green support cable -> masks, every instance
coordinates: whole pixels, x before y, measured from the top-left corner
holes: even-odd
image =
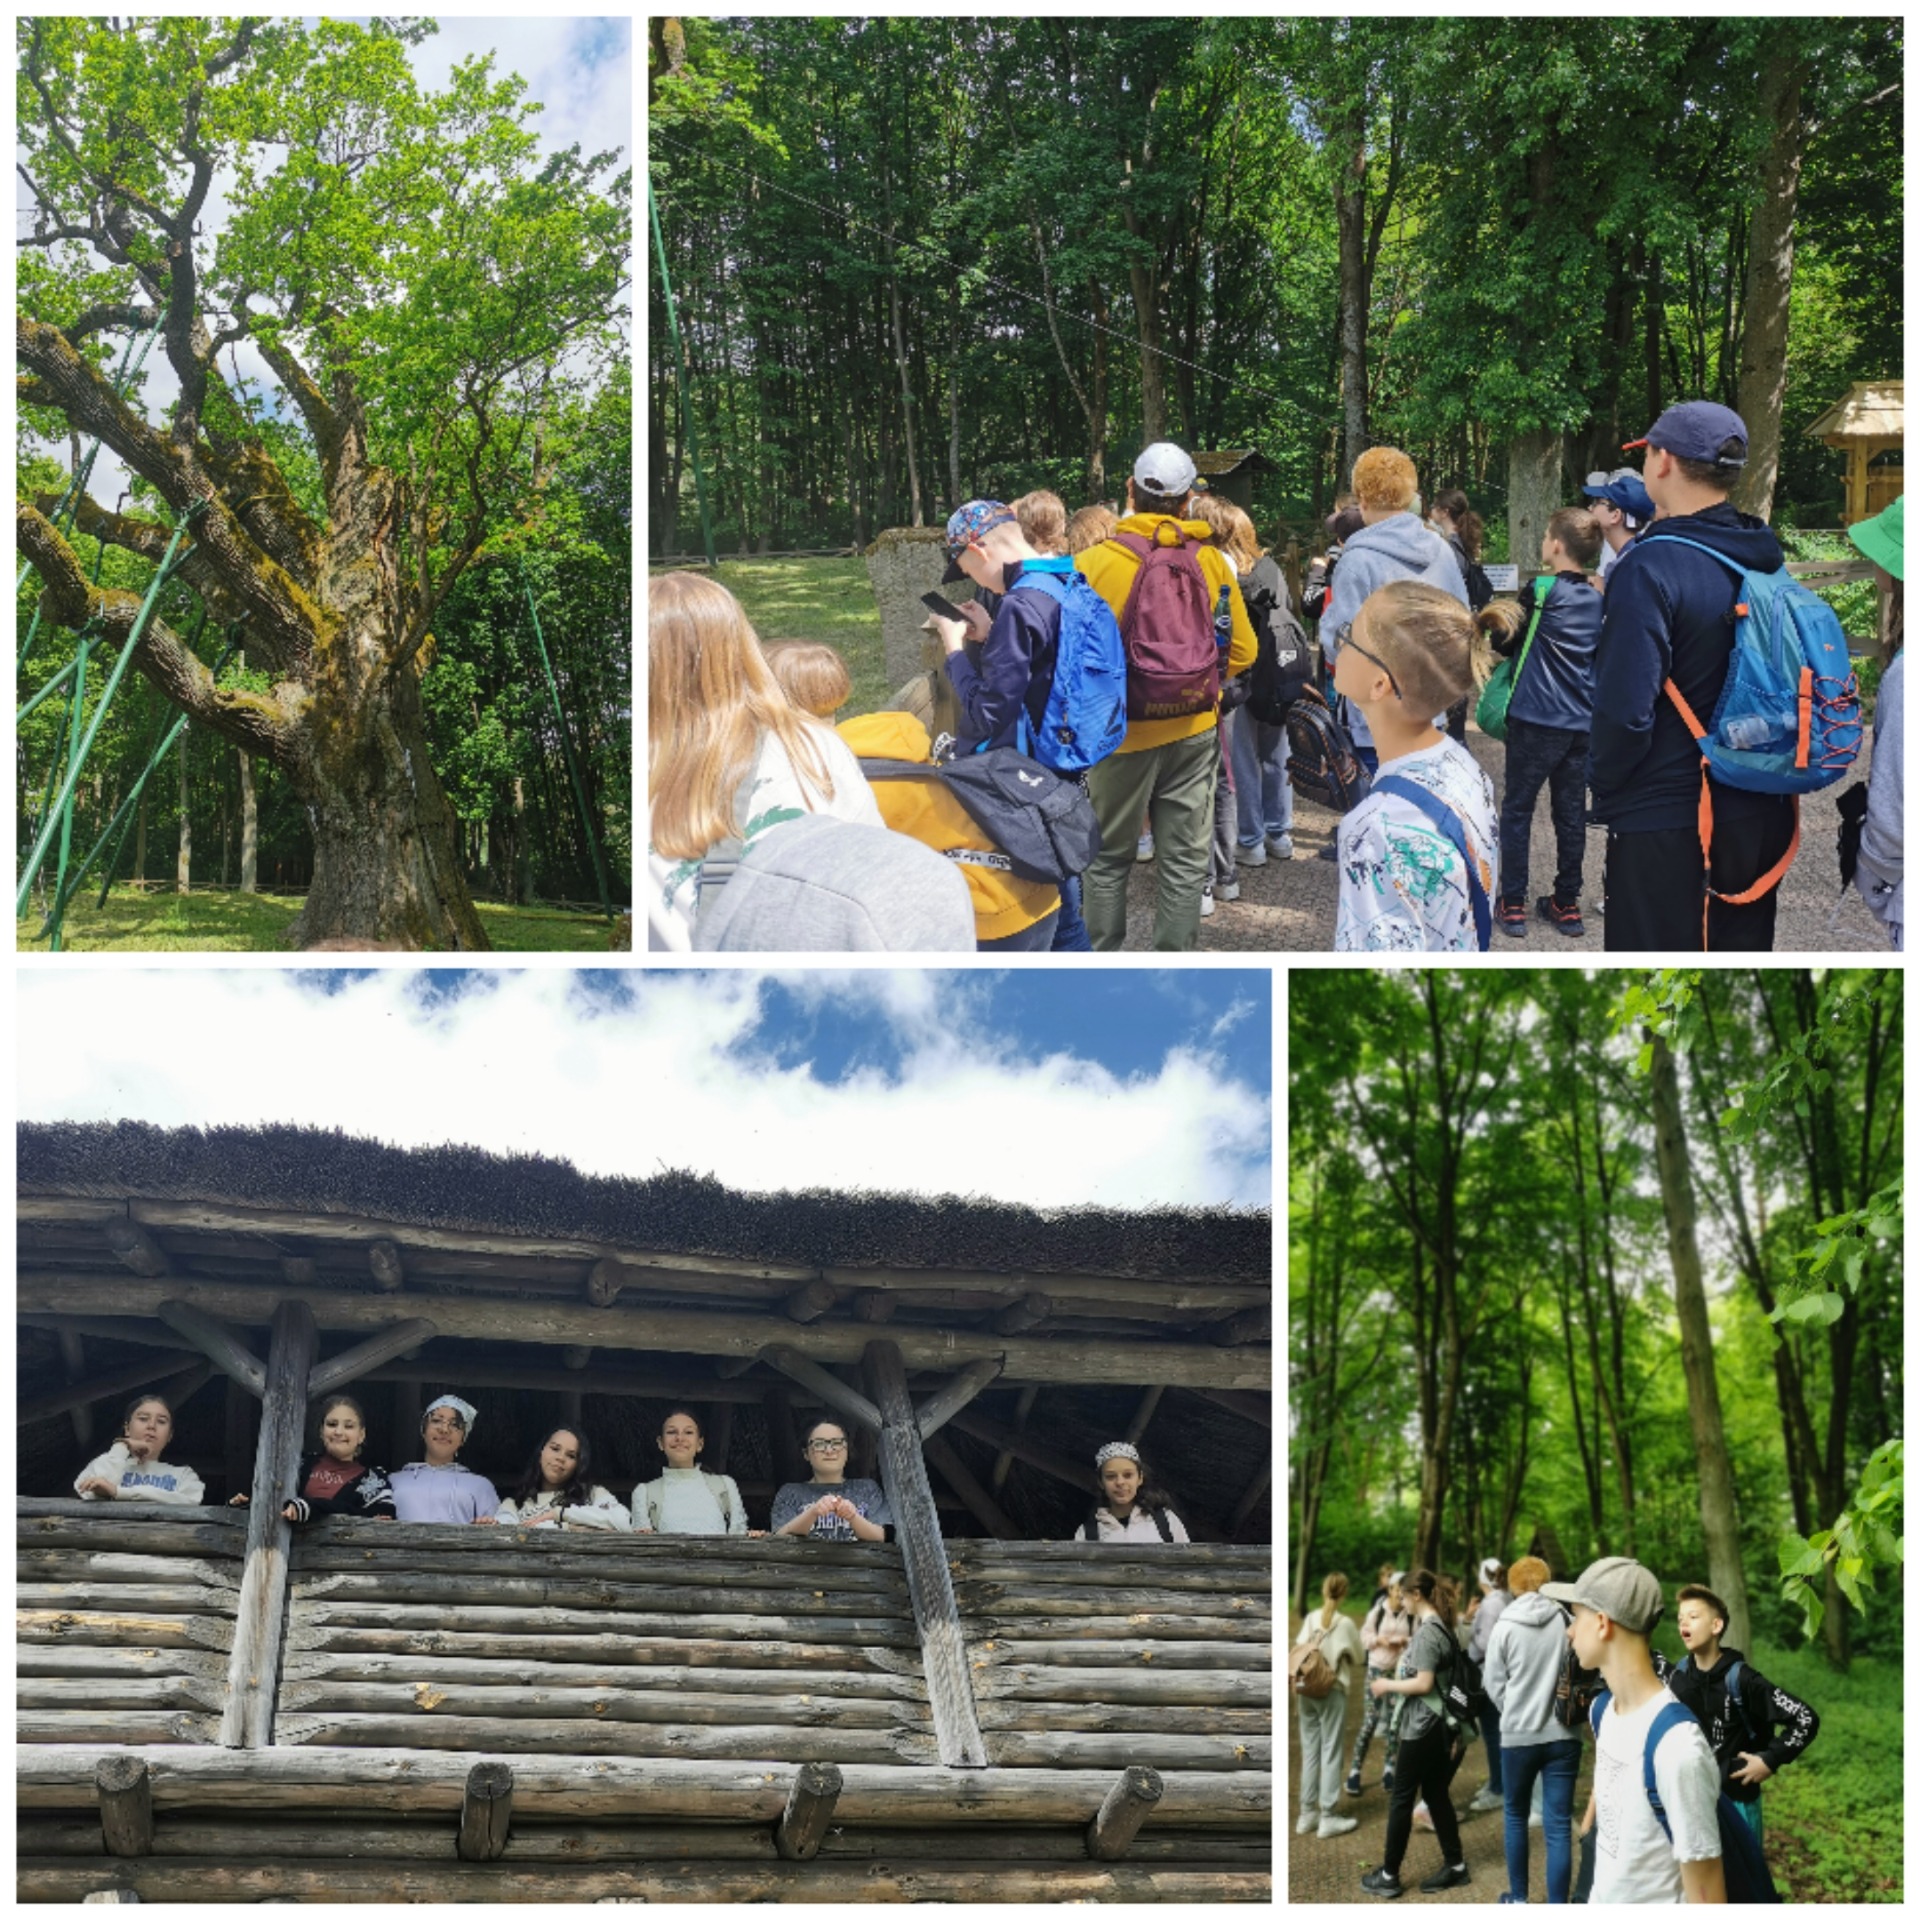
[[[577,765],[565,716],[523,560],[520,564],[520,575],[555,714],[563,752],[592,859],[598,892],[604,915],[611,921],[613,914],[606,876]]]
[[[23,912],[32,886],[63,815],[69,807],[87,758],[114,696],[137,650],[145,627],[152,614],[161,590],[174,567],[176,553],[191,520],[199,510],[198,504],[179,520],[133,625],[108,678],[97,709],[78,750],[78,757],[70,761],[63,784],[49,816],[43,821],[19,884],[16,901],[16,918]]]
[[[693,467],[707,563],[711,567],[717,566],[717,553],[708,505],[699,445],[697,425],[677,319],[677,309],[672,290],[663,236],[649,174],[648,199],[650,217],[667,311],[671,341]]]

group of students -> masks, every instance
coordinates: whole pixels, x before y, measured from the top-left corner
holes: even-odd
[[[458,1457],[479,1417],[476,1407],[455,1394],[442,1394],[424,1410],[420,1430],[423,1459],[390,1472],[364,1459],[368,1431],[364,1412],[352,1396],[336,1392],[318,1404],[316,1444],[301,1457],[283,1517],[296,1525],[328,1517],[686,1535],[804,1537],[827,1542],[884,1541],[895,1520],[883,1488],[873,1479],[847,1476],[850,1441],[844,1425],[825,1417],[807,1428],[802,1446],[809,1478],[780,1485],[774,1496],[768,1529],[752,1528],[737,1481],[698,1465],[705,1441],[697,1416],[682,1406],[667,1413],[655,1443],[666,1464],[658,1476],[637,1485],[626,1502],[594,1480],[591,1444],[585,1434],[565,1425],[550,1431],[504,1499],[490,1479],[460,1464]],[[120,1439],[82,1469],[73,1484],[80,1498],[204,1505],[205,1486],[193,1468],[163,1459],[173,1436],[173,1411],[163,1396],[139,1395],[125,1408]],[[1189,1541],[1185,1525],[1162,1490],[1147,1485],[1147,1467],[1135,1444],[1106,1442],[1094,1456],[1098,1498],[1071,1538],[1090,1541]],[[246,1507],[250,1496],[237,1492],[229,1504]]]
[[[952,726],[935,737],[929,703],[903,689],[888,711],[829,725],[852,691],[845,664],[825,646],[758,640],[737,601],[714,581],[670,573],[650,588],[650,944],[680,949],[1119,950],[1135,861],[1156,861],[1153,947],[1186,950],[1215,906],[1239,898],[1238,869],[1292,858],[1294,788],[1338,808],[1336,950],[1468,951],[1545,926],[1580,938],[1587,825],[1607,827],[1604,915],[1609,950],[1770,950],[1781,879],[1798,845],[1798,792],[1760,789],[1714,745],[1745,582],[1782,568],[1778,538],[1728,499],[1747,462],[1746,426],[1730,408],[1692,401],[1669,408],[1643,437],[1644,467],[1589,475],[1582,505],[1554,512],[1541,539],[1540,572],[1517,596],[1495,597],[1480,559],[1481,522],[1454,488],[1424,518],[1414,462],[1392,446],[1364,452],[1299,609],[1243,512],[1204,486],[1184,449],[1156,442],[1135,463],[1122,516],[1099,503],[1070,514],[1054,493],[967,502],[947,522],[948,581],[970,580],[976,598],[928,622],[941,643]],[[1841,867],[1899,947],[1903,921],[1902,735],[1903,517],[1898,503],[1849,531],[1893,607],[1869,782],[1854,809]],[[1007,751],[1085,797],[1084,865],[1055,848],[1034,866],[953,767]],[[1861,736],[1843,679],[1816,679],[1810,701],[1814,763],[1850,761]],[[1501,798],[1465,744],[1468,703],[1491,676],[1501,696],[1486,727],[1506,742]],[[1551,888],[1530,900],[1529,841],[1541,789],[1549,794],[1557,862]],[[1330,708],[1305,671],[1301,613],[1317,622]],[[1028,803],[1064,819],[1074,800],[1047,792]]]
[[[1529,1825],[1544,1828],[1548,1903],[1653,1904],[1772,1897],[1761,1853],[1761,1783],[1804,1752],[1820,1726],[1813,1708],[1759,1674],[1740,1650],[1724,1645],[1729,1609],[1708,1587],[1686,1584],[1677,1595],[1677,1629],[1686,1654],[1675,1664],[1649,1644],[1666,1607],[1658,1576],[1631,1558],[1605,1557],[1572,1582],[1553,1582],[1545,1561],[1528,1555],[1510,1566],[1486,1560],[1463,1645],[1454,1582],[1426,1570],[1380,1569],[1380,1589],[1360,1627],[1339,1609],[1350,1583],[1340,1572],[1325,1578],[1322,1605],[1304,1620],[1292,1659],[1301,1748],[1299,1833],[1334,1839],[1358,1824],[1338,1811],[1349,1687],[1361,1678],[1366,1703],[1343,1788],[1358,1799],[1367,1748],[1384,1723],[1389,1810],[1382,1862],[1361,1879],[1365,1892],[1394,1898],[1415,1823],[1435,1832],[1443,1862],[1420,1886],[1429,1894],[1470,1884],[1450,1784],[1476,1731],[1487,1741],[1488,1780],[1466,1811],[1504,1810],[1506,1904],[1528,1900]],[[1579,1824],[1581,1866],[1575,1886],[1573,1805],[1584,1733],[1597,1743],[1593,1790]]]

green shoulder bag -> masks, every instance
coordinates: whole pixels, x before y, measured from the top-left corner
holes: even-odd
[[[1540,591],[1542,582],[1537,580],[1534,610],[1521,647],[1517,653],[1500,661],[1482,689],[1475,716],[1480,730],[1497,741],[1505,741],[1510,702],[1552,589],[1553,578],[1543,576],[1545,591]]]

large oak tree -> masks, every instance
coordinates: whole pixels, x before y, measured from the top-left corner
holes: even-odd
[[[609,155],[540,157],[521,83],[469,60],[438,94],[421,88],[407,60],[422,24],[180,19],[22,21],[18,28],[20,173],[26,198],[17,347],[24,424],[49,440],[102,441],[135,478],[130,510],[79,500],[76,532],[155,560],[183,517],[191,529],[182,575],[219,624],[238,627],[266,691],[227,688],[163,618],[139,632],[134,666],[191,718],[282,769],[306,808],[314,839],[313,885],[293,937],[470,950],[487,945],[460,869],[452,815],[427,753],[419,686],[437,609],[488,541],[537,512],[541,421],[621,350],[619,301],[628,268],[627,180]],[[135,629],[139,595],[96,587],[49,494],[17,503],[18,539],[52,618],[124,647]],[[122,397],[111,377],[122,339],[158,328],[166,365]]]

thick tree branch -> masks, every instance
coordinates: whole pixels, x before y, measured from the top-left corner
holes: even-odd
[[[142,628],[134,664],[169,701],[247,750],[282,762],[290,753],[293,736],[279,697],[216,687],[212,672],[156,613]],[[62,625],[76,629],[92,621],[111,645],[124,645],[132,634],[142,603],[142,595],[92,586],[75,551],[36,507],[22,504],[16,508],[17,545],[44,586],[43,603],[48,614]]]

